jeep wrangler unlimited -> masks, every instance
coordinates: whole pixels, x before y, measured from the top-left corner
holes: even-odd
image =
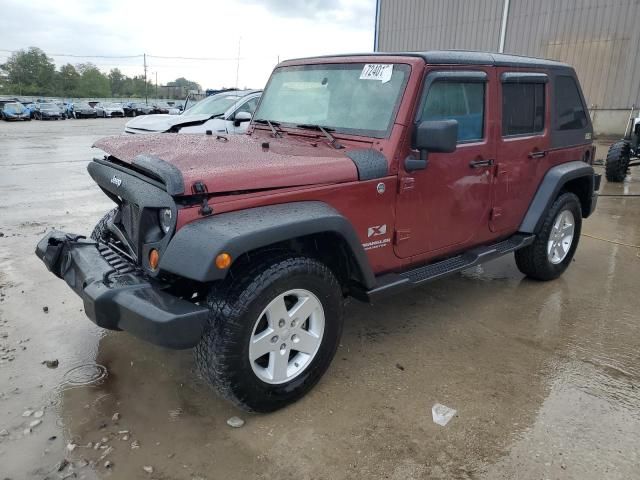
[[[570,265],[578,243],[582,222],[595,208],[600,177],[593,172],[592,127],[574,69],[560,62],[488,53],[436,51],[421,53],[347,55],[285,61],[274,69],[246,135],[160,135],[107,137],[94,144],[107,154],[90,162],[88,173],[117,206],[98,223],[90,237],[51,230],[38,244],[37,255],[83,299],[86,316],[103,328],[126,331],[155,344],[177,349],[194,347],[198,370],[222,395],[248,410],[268,413],[299,399],[319,381],[335,354],[341,336],[343,299],[350,296],[369,302],[515,251],[516,266],[526,275],[537,280],[554,280]]]

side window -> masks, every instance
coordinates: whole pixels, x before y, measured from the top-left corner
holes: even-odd
[[[555,84],[555,114],[557,118],[556,130],[566,130],[581,129],[585,128],[588,124],[586,113],[574,78],[569,76],[557,76]]]
[[[526,83],[502,83],[502,136],[535,134],[544,131],[545,105],[545,83]]]
[[[252,114],[253,115],[257,106],[258,101],[259,97],[256,97],[246,102],[237,109],[236,112],[247,112]]]
[[[484,123],[485,84],[477,82],[437,81],[430,86],[420,120],[444,120],[453,119],[458,121],[458,142],[467,142],[483,139]]]

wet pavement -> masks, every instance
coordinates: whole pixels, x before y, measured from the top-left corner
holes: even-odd
[[[122,119],[0,124],[0,339],[0,479],[76,478],[237,479],[398,479],[621,479],[638,478],[640,447],[640,249],[629,245],[640,245],[640,197],[622,196],[601,197],[596,214],[586,221],[574,263],[561,279],[546,284],[525,280],[510,256],[390,299],[374,307],[352,301],[347,308],[344,334],[335,361],[319,385],[297,404],[271,415],[247,415],[218,398],[195,375],[191,353],[165,350],[140,341],[125,333],[101,331],[85,318],[80,300],[32,254],[38,239],[51,227],[86,233],[112,205],[86,174],[86,162],[97,153],[89,148],[95,138],[123,131]],[[604,183],[601,193],[640,195],[640,167],[622,185]],[[437,402],[458,410],[456,415],[444,428],[432,422],[431,407]],[[225,421],[235,414],[247,422],[241,429],[230,428]],[[56,369],[41,363],[58,359]],[[598,159],[606,153],[606,146],[599,146]]]

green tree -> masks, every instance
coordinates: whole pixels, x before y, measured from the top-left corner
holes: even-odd
[[[184,77],[180,77],[174,81],[166,83],[168,87],[182,87],[187,90],[196,90],[201,91],[201,86],[197,82],[188,80]]]
[[[69,64],[61,66],[58,76],[58,91],[65,96],[75,96],[78,90],[80,84],[81,76],[73,65]]]
[[[125,85],[126,76],[122,74],[122,72],[117,68],[112,69],[108,75],[110,86],[112,96],[122,96]]]
[[[77,95],[81,97],[108,97],[111,95],[109,78],[104,74],[94,65],[89,63],[75,65],[77,70],[80,72],[80,80]]]
[[[55,65],[52,59],[47,56],[44,51],[36,47],[31,47],[26,50],[21,50],[12,54],[2,68],[6,72],[7,84],[7,88],[14,89],[19,95],[46,95],[54,93],[55,89]]]

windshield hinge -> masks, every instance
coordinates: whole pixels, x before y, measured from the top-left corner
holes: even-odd
[[[200,215],[205,216],[211,215],[213,212],[212,208],[208,205],[208,193],[207,186],[201,181],[196,181],[192,186],[192,192],[196,195],[202,197],[202,204],[199,210]]]

